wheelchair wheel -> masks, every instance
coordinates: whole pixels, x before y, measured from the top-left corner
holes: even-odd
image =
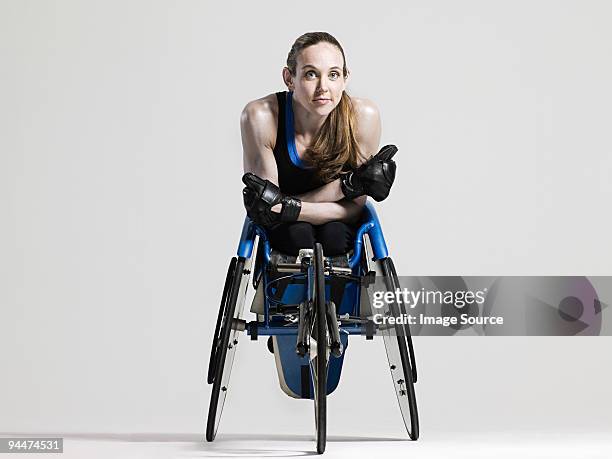
[[[414,384],[416,380],[416,368],[414,364],[414,353],[408,326],[396,324],[394,328],[383,331],[383,336],[392,378],[404,423],[410,438],[417,441],[419,435],[419,425],[418,414]],[[386,258],[381,261],[387,291],[395,291],[401,286],[391,258]],[[401,313],[400,309],[396,303],[390,303],[390,314],[398,318]]]
[[[228,387],[229,379],[234,358],[239,330],[235,325],[234,319],[238,319],[242,311],[246,287],[244,279],[248,285],[248,270],[245,270],[245,259],[240,257],[231,261],[228,277],[232,280],[226,285],[227,289],[223,294],[222,314],[220,313],[219,329],[215,337],[211,359],[213,368],[212,381],[212,389],[206,429],[206,440],[210,442],[214,440],[219,424]]]
[[[417,372],[416,361],[413,344],[412,338],[409,327],[407,324],[405,327],[405,335],[410,360],[413,384],[417,382]],[[393,262],[389,256],[388,261],[390,273],[396,283],[397,287],[400,287],[399,279]],[[406,310],[403,303],[399,305],[400,310],[400,314],[406,314]]]
[[[234,272],[236,266],[237,258],[233,257],[229,265],[223,290],[221,302],[219,310],[212,342],[211,351],[208,368],[207,383],[212,384],[214,380],[214,377],[217,366],[217,361],[220,339],[219,335],[224,312],[226,308],[227,298],[231,284]]]
[[[315,322],[316,344],[316,355],[311,361],[314,391],[316,433],[317,447],[317,453],[321,454],[325,451],[326,443],[326,407],[327,385],[327,369],[328,351],[325,294],[325,285],[323,251],[321,243],[316,243],[314,253],[314,299]]]

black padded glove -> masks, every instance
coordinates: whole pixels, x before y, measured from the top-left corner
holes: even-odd
[[[396,164],[392,159],[398,149],[395,145],[386,145],[378,153],[354,171],[351,171],[341,176],[341,187],[344,195],[349,199],[353,199],[364,194],[370,196],[378,202],[382,201],[388,196],[396,175]]]
[[[243,199],[247,214],[254,222],[265,227],[272,227],[284,222],[292,222],[297,220],[301,210],[301,201],[296,198],[283,195],[278,187],[270,181],[262,179],[256,175],[251,173],[247,173],[243,175],[242,180],[246,186],[243,190]],[[280,203],[282,205],[281,212],[277,213],[271,210],[273,206]]]

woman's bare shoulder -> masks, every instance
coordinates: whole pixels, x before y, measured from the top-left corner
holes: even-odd
[[[381,133],[381,119],[379,110],[376,104],[369,99],[350,96],[355,111],[357,124],[356,129],[356,139],[365,158],[362,158],[360,162],[376,153],[379,145]]]
[[[273,149],[276,142],[277,127],[278,119],[278,103],[275,93],[270,95],[248,102],[242,111],[240,120],[243,142],[252,146],[252,149],[258,150],[263,147]]]
[[[372,100],[365,98],[351,96],[351,100],[354,108],[358,116],[365,118],[375,118],[379,116],[379,111],[378,107]]]
[[[248,102],[242,111],[241,120],[252,122],[258,124],[262,123],[265,124],[272,122],[276,125],[278,114],[278,102],[275,94],[271,94],[264,97]]]

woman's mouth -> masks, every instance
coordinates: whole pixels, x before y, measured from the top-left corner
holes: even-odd
[[[314,99],[314,103],[318,105],[324,105],[328,103],[331,103],[331,99],[317,98],[318,99]]]

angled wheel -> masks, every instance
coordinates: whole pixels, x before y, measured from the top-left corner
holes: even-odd
[[[228,269],[224,286],[219,310],[212,342],[211,351],[208,368],[207,383],[212,384],[214,380],[214,377],[217,365],[217,359],[220,340],[221,323],[227,304],[227,299],[232,282],[237,260],[237,258],[233,257],[230,262]]]
[[[316,338],[316,347],[311,344],[310,349],[312,350],[316,349],[316,354],[311,354],[311,373],[313,377],[317,450],[317,454],[321,454],[325,451],[326,443],[326,407],[327,385],[328,345],[326,314],[324,265],[322,245],[316,242],[314,253],[314,292],[313,303],[315,319],[314,324],[313,334]]]
[[[413,383],[417,383],[417,372],[416,361],[413,344],[412,338],[409,327],[407,324],[404,328],[404,336],[406,340],[410,361],[412,376]],[[388,265],[390,273],[395,283],[398,288],[400,287],[399,279],[392,259],[388,256]],[[399,304],[400,314],[406,314],[405,304]]]
[[[226,280],[223,298],[222,311],[219,315],[219,328],[216,334],[211,355],[212,373],[209,365],[209,381],[213,381],[206,430],[206,438],[209,442],[214,440],[219,424],[227,392],[230,375],[240,331],[236,325],[236,320],[241,316],[249,278],[249,270],[245,268],[245,258],[241,257],[232,260],[228,274],[229,285]]]
[[[417,405],[414,384],[416,380],[416,369],[411,337],[408,326],[397,324],[393,327],[382,330],[387,355],[392,378],[404,423],[411,440],[417,440],[419,436],[419,425]],[[387,291],[395,292],[401,286],[391,258],[386,258],[381,261]],[[390,304],[389,314],[398,318],[402,312],[396,302]]]

